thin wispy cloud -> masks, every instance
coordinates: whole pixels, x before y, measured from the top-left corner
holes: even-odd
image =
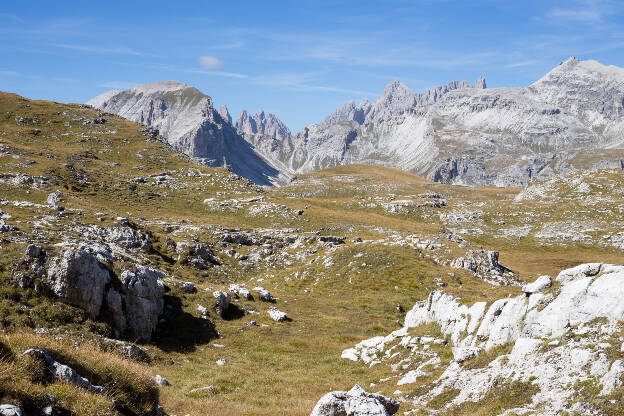
[[[128,89],[133,87],[137,85],[137,83],[130,82],[124,81],[109,81],[98,85],[101,87],[112,89]]]
[[[250,78],[247,74],[223,71],[218,71],[199,69],[181,67],[177,66],[169,65],[153,64],[156,66],[164,70],[175,72],[180,72],[184,73],[197,74],[211,75],[230,78],[243,79]]]
[[[276,74],[264,75],[249,78],[251,82],[261,85],[274,87],[297,91],[315,91],[328,92],[345,93],[360,96],[377,96],[375,92],[331,86],[317,84],[321,77],[315,73],[278,73]]]
[[[0,12],[0,20],[10,20],[15,22],[22,23],[25,21],[16,15],[9,13]]]
[[[564,8],[554,7],[547,13],[547,17],[562,22],[579,23],[601,23],[605,17],[617,12],[618,9],[621,9],[622,5],[609,0],[577,0],[571,2],[569,6]]]
[[[98,54],[117,55],[125,55],[141,57],[145,57],[154,56],[154,55],[137,51],[131,48],[125,47],[108,47],[91,45],[69,44],[54,44],[55,47],[65,49],[73,50],[82,52]]]
[[[530,66],[539,63],[538,61],[534,60],[525,60],[527,61],[522,61],[514,62],[503,66],[506,68],[514,68]]]
[[[223,66],[223,62],[219,59],[215,57],[211,56],[200,56],[198,59],[199,66],[206,70],[218,70],[222,68]]]
[[[498,54],[492,51],[481,51],[470,53],[460,50],[442,50],[431,48],[428,44],[421,41],[406,39],[401,42],[396,42],[393,31],[371,31],[365,35],[342,31],[326,32],[322,34],[301,31],[291,32],[249,28],[229,28],[226,35],[246,39],[246,44],[263,44],[262,52],[250,51],[249,56],[259,60],[301,62],[318,62],[343,65],[351,67],[363,67],[446,68],[482,66]]]
[[[15,76],[20,74],[14,71],[4,70],[0,70],[0,75],[7,76]]]

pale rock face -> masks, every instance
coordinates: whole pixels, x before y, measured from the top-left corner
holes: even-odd
[[[268,313],[272,320],[276,321],[277,322],[282,322],[287,320],[288,318],[286,313],[278,310],[276,309],[269,309]]]
[[[124,334],[143,341],[149,341],[158,323],[158,318],[162,314],[164,306],[163,297],[165,292],[164,285],[160,280],[163,276],[161,272],[145,266],[135,265],[135,271],[125,270],[120,277],[122,285],[120,292],[110,288],[106,295],[107,307],[112,316],[115,327],[120,334]]]
[[[248,300],[252,299],[252,297],[250,291],[243,285],[234,284],[230,284],[229,289],[229,291],[242,298]]]
[[[390,119],[394,116],[399,115],[415,105],[416,101],[416,93],[405,84],[396,79],[386,86],[379,98],[374,102],[370,111],[366,116],[365,123],[369,123],[373,121],[382,121]]]
[[[602,377],[601,382],[603,388],[601,391],[600,395],[607,395],[612,393],[614,389],[622,385],[622,376],[624,373],[624,363],[620,360],[615,360],[611,366],[609,371]]]
[[[23,413],[21,409],[17,406],[9,404],[4,404],[0,405],[0,416],[23,416]]]
[[[570,387],[581,381],[590,380],[603,386],[600,395],[608,395],[623,384],[624,364],[618,359],[612,361],[602,349],[612,345],[604,340],[618,333],[618,326],[624,319],[624,266],[590,263],[562,271],[556,279],[562,284],[557,294],[529,293],[497,300],[487,307],[478,303],[469,307],[453,296],[440,291],[432,292],[426,301],[419,302],[406,315],[404,327],[389,334],[368,339],[343,352],[343,358],[370,364],[392,359],[404,347],[410,357],[400,356],[396,359],[404,369],[412,358],[424,355],[431,357],[431,350],[419,350],[419,345],[437,341],[430,337],[411,337],[408,328],[436,322],[444,335],[449,335],[454,358],[428,392],[414,400],[417,405],[425,406],[432,398],[451,389],[460,391],[447,405],[457,405],[467,401],[479,401],[493,388],[503,382],[521,381],[534,384],[539,389],[530,402],[520,409],[524,414],[557,415],[564,411],[573,412],[583,410],[571,399],[576,391]],[[500,345],[512,345],[511,352],[502,354],[483,368],[467,369],[458,363],[472,359],[483,350],[489,350]],[[413,383],[425,374],[418,371],[422,366],[398,376],[401,384]],[[546,279],[539,278],[536,282],[545,287]],[[607,323],[595,323],[597,318],[606,319]],[[398,371],[401,367],[393,364],[392,368]]]
[[[461,363],[477,356],[480,352],[480,348],[476,347],[453,347],[452,349],[453,357],[456,362]]]
[[[452,262],[451,267],[458,268],[462,268],[470,271],[482,279],[496,285],[508,285],[517,283],[512,278],[510,271],[499,263],[499,253],[496,251],[488,251],[481,249],[479,250],[470,250],[462,257],[456,259]]]
[[[97,317],[100,311],[106,285],[110,282],[110,273],[99,262],[95,256],[84,250],[69,249],[59,258],[53,260],[48,270],[48,276],[50,287],[53,293],[65,302],[83,309],[93,318]]]
[[[157,385],[162,386],[169,386],[170,384],[168,380],[160,375],[156,375],[154,378],[155,381]]]
[[[310,416],[390,416],[395,414],[399,408],[399,404],[397,401],[378,394],[368,393],[359,385],[355,385],[349,392],[340,391],[336,391],[328,393],[322,397],[311,412]]]
[[[231,300],[231,296],[226,292],[218,291],[213,292],[213,296],[215,300],[215,311],[219,316],[223,317],[225,312],[226,312],[230,305]]]
[[[564,334],[568,328],[589,322],[596,318],[606,318],[611,321],[624,320],[624,305],[622,301],[624,294],[624,267],[620,266],[603,265],[597,269],[603,271],[597,278],[596,264],[590,264],[582,268],[578,267],[562,273],[566,278],[563,282],[560,293],[556,298],[540,311],[534,310],[527,314],[523,332],[533,336],[556,337]],[[568,278],[571,274],[574,278]]]
[[[527,294],[531,294],[539,292],[551,286],[551,277],[546,275],[541,276],[533,282],[529,284],[522,286],[522,291]]]
[[[45,365],[46,369],[54,379],[64,381],[89,391],[102,394],[107,392],[105,387],[92,385],[87,378],[84,377],[79,374],[72,368],[53,359],[46,351],[39,349],[27,349],[23,354],[41,362]]]
[[[622,69],[604,66],[594,61],[570,61],[556,68],[539,81],[526,88],[486,88],[484,79],[479,79],[474,87],[462,81],[435,88],[424,94],[417,94],[398,81],[391,83],[367,111],[364,106],[347,103],[328,116],[322,124],[310,125],[289,139],[279,142],[248,138],[262,156],[276,166],[297,174],[348,163],[372,163],[404,169],[438,182],[461,185],[523,186],[530,182],[581,169],[594,169],[602,167],[624,168],[621,157],[610,149],[624,146],[624,77]],[[589,167],[583,162],[587,150],[593,150],[596,162]]]
[[[254,135],[258,134],[263,136],[267,136],[273,139],[283,140],[291,136],[291,132],[278,117],[273,114],[265,114],[264,110],[259,110],[255,115],[251,116],[247,114],[246,110],[242,110],[237,119],[236,124],[236,128],[242,135]]]
[[[269,291],[263,288],[258,286],[252,289],[257,292],[259,295],[261,300],[264,301],[268,302],[275,303],[275,298],[271,295]]]
[[[103,111],[113,113],[125,118],[157,129],[172,147],[208,165],[219,167],[226,165],[235,173],[262,185],[274,184],[280,173],[254,152],[253,148],[236,132],[235,128],[214,109],[212,99],[194,88],[174,81],[165,81],[139,85],[128,90],[108,92],[94,98],[87,103]]]
[[[218,112],[222,119],[231,125],[232,123],[232,118],[226,105],[222,105],[219,109]]]
[[[62,191],[58,190],[53,192],[48,195],[47,200],[48,205],[53,206],[57,206],[61,201],[63,197]]]
[[[356,106],[354,102],[350,101],[338,108],[331,114],[324,119],[323,123],[326,124],[355,121],[359,124],[364,124],[367,116],[370,112],[372,108],[371,102],[365,98]]]

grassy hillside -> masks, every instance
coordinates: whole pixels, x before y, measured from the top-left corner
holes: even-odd
[[[520,293],[517,286],[491,286],[466,270],[449,267],[452,260],[477,247],[500,251],[500,261],[524,281],[587,261],[621,263],[622,251],[602,237],[622,229],[622,173],[606,171],[581,179],[593,183],[591,195],[604,194],[588,207],[586,194],[577,194],[560,184],[552,185],[563,194],[550,204],[541,198],[513,201],[521,189],[477,189],[440,185],[396,169],[362,165],[342,166],[302,176],[283,188],[263,189],[226,171],[198,165],[130,122],[81,106],[29,100],[4,92],[0,96],[0,207],[7,229],[0,234],[0,327],[5,332],[0,341],[0,402],[14,400],[27,407],[39,404],[45,391],[55,395],[72,414],[141,414],[150,412],[157,401],[171,414],[268,415],[308,415],[318,398],[330,390],[351,388],[356,382],[391,396],[397,385],[392,381],[378,383],[393,372],[385,363],[370,368],[339,358],[342,351],[362,340],[398,329],[406,310],[440,286],[470,303]],[[133,248],[116,252],[111,271],[117,275],[134,263],[159,269],[167,275],[166,318],[159,325],[150,343],[142,346],[150,358],[149,363],[133,363],[111,350],[102,339],[115,335],[106,319],[89,319],[82,310],[59,302],[52,295],[18,287],[15,280],[28,244],[42,245],[49,253],[46,268],[66,243],[91,242],[93,233],[119,225],[121,216],[139,233],[150,236],[150,249]],[[99,382],[113,384],[114,403],[73,387],[38,380],[24,363],[20,352],[34,345],[44,346],[77,366]],[[234,300],[238,313],[223,320],[212,310],[214,290],[227,290],[230,283],[245,283],[249,289],[261,285],[277,298],[276,305],[256,300]],[[202,270],[190,265],[180,243],[201,244],[213,251],[220,264]],[[228,241],[227,234],[249,234],[264,242],[249,245]],[[275,323],[266,312],[273,306],[287,313],[291,321]],[[62,212],[45,202],[50,192],[62,191]],[[570,230],[569,221],[586,218],[589,209],[594,222],[579,230]],[[172,385],[157,389],[148,377],[163,375]],[[186,293],[176,282],[189,281],[197,285],[196,293]],[[413,394],[432,380],[428,379],[408,386]],[[320,236],[345,237],[344,243],[321,241]],[[208,308],[208,319],[202,319],[198,304]],[[526,394],[514,385],[509,394]],[[543,237],[545,226],[553,236]]]

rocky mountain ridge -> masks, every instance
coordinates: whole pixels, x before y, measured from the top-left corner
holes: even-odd
[[[435,183],[399,169],[368,165],[339,166],[300,176],[284,187],[262,188],[224,169],[196,163],[140,124],[82,105],[28,100],[13,94],[0,94],[0,414],[150,415],[185,414],[371,416],[427,414],[440,416],[585,414],[605,416],[624,413],[621,352],[624,335],[622,280],[624,174],[615,169],[559,175],[523,189],[468,188]]]
[[[226,108],[222,108],[219,112],[215,109],[211,98],[191,86],[173,81],[167,81],[140,85],[128,90],[118,90],[110,91],[92,99],[87,103],[97,108],[156,129],[176,149],[209,166],[226,166],[239,175],[263,185],[271,185],[281,174],[255,153],[249,144],[237,132],[231,124],[231,118]]]
[[[232,128],[227,108],[216,114],[208,97],[186,86],[170,84],[167,88],[153,84],[124,92],[110,91],[92,100],[91,105],[157,127],[173,146],[190,155],[218,165],[223,158],[232,165],[233,171],[262,184],[284,184],[294,175],[343,164],[368,163],[397,167],[442,183],[477,186],[523,186],[532,181],[547,179],[554,174],[605,167],[621,167],[624,157],[624,70],[570,57],[529,87],[486,88],[485,78],[481,78],[473,85],[463,81],[456,81],[419,95],[400,81],[391,82],[374,103],[364,99],[358,104],[349,102],[337,109],[320,124],[311,124],[294,136],[276,116],[260,111],[252,117],[243,110]],[[198,98],[185,100],[185,106],[167,107],[166,123],[160,107],[171,94]]]
[[[618,166],[623,159],[622,144],[624,126],[621,105],[624,94],[623,69],[604,66],[594,61],[580,61],[571,57],[539,81],[526,88],[457,88],[417,105],[402,111],[392,111],[392,103],[399,102],[397,109],[412,100],[404,86],[394,82],[387,90],[386,97],[403,97],[399,100],[383,99],[390,105],[377,122],[365,123],[371,114],[383,114],[372,110],[366,102],[357,107],[349,103],[330,116],[327,123],[311,125],[290,139],[279,143],[269,143],[261,138],[248,138],[265,159],[285,164],[295,174],[347,163],[372,163],[396,167],[416,173],[438,182],[465,185],[523,186],[531,181],[545,179],[556,173],[565,173],[579,169],[593,169],[603,166]]]
[[[270,137],[277,140],[283,140],[291,136],[291,133],[287,126],[273,114],[265,114],[264,110],[259,110],[255,115],[251,116],[248,115],[246,110],[242,110],[237,119],[235,126],[241,135],[253,135],[257,134]]]
[[[434,104],[439,99],[449,91],[466,88],[473,88],[486,89],[486,83],[484,78],[480,77],[474,86],[465,81],[454,81],[447,84],[433,88],[426,92],[419,94],[400,81],[394,80],[387,85],[379,97],[372,104],[365,97],[357,106],[351,101],[338,108],[323,120],[324,124],[355,121],[361,124],[367,124],[375,121],[379,122],[388,120],[395,116],[400,115],[414,107]]]

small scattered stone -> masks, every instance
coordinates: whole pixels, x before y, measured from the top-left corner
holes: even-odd
[[[273,320],[277,322],[282,322],[288,319],[287,314],[276,309],[273,308],[268,311],[268,313]]]
[[[170,386],[170,384],[168,380],[160,375],[156,375],[154,379],[155,379],[157,385],[162,386]]]

